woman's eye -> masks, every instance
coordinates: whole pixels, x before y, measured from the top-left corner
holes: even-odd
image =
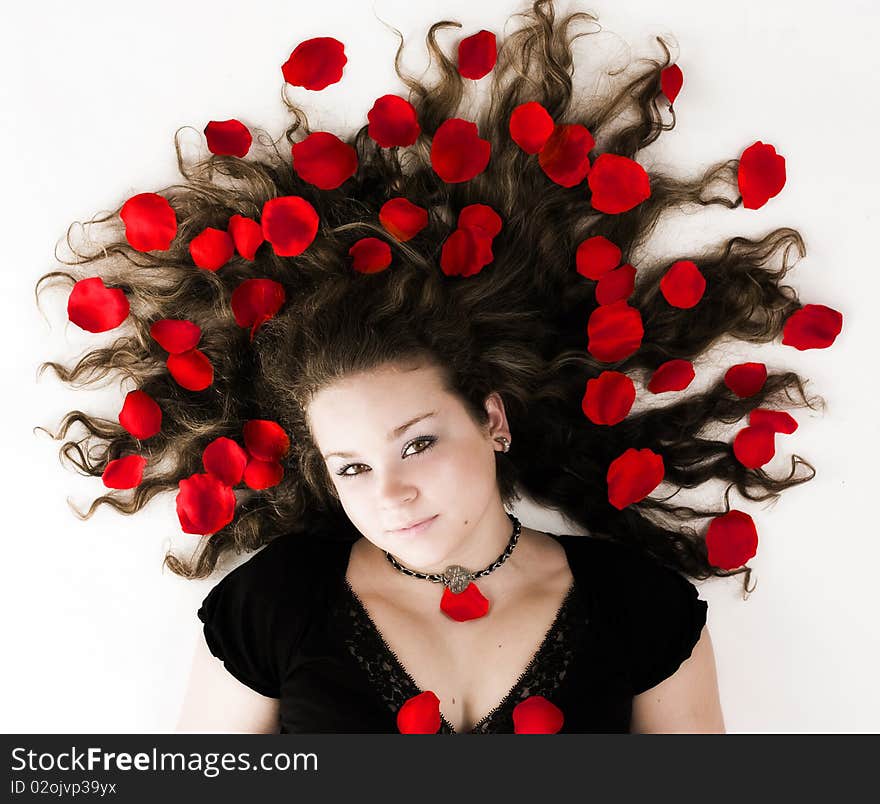
[[[427,446],[423,447],[412,455],[419,455],[424,453],[431,449],[437,439],[434,437],[421,437],[411,442],[407,445],[407,449],[412,446],[421,442],[427,442]],[[347,470],[354,467],[363,466],[363,464],[348,464],[340,469],[336,474],[341,477],[356,477],[364,473],[362,472],[347,473]]]

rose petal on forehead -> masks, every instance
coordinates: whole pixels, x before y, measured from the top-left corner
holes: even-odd
[[[241,158],[246,155],[252,143],[252,136],[246,126],[237,119],[231,119],[223,121],[211,121],[206,125],[204,132],[209,150],[213,153],[219,155],[231,155]]]
[[[632,407],[636,396],[636,390],[633,381],[625,373],[614,371],[603,371],[598,377],[587,381],[585,393],[582,402],[582,410],[589,420],[598,425],[614,425],[625,419]]]
[[[514,725],[514,734],[556,734],[561,730],[564,724],[564,714],[561,709],[543,696],[539,695],[531,695],[515,706],[512,712],[512,717]]]
[[[150,335],[166,351],[173,354],[185,352],[195,347],[199,342],[201,335],[201,328],[196,324],[190,321],[182,319],[162,319],[154,322],[150,328]]]
[[[427,690],[406,700],[397,712],[396,723],[399,732],[405,734],[436,734],[440,728],[441,722],[439,703],[439,699],[433,691]]]
[[[509,133],[514,142],[525,152],[529,154],[536,154],[545,146],[555,127],[554,121],[547,110],[539,103],[534,101],[521,104],[515,108],[511,114],[509,125]]]
[[[230,522],[234,516],[236,501],[233,489],[213,475],[205,473],[197,473],[178,481],[178,493],[176,497],[176,509],[183,532],[202,535],[215,533]]]
[[[128,199],[121,208],[120,217],[125,225],[125,238],[131,246],[140,251],[167,250],[177,233],[177,222],[175,210],[164,197],[154,193],[140,193]]]
[[[227,230],[232,237],[234,246],[239,255],[250,261],[254,260],[257,249],[265,240],[261,226],[257,221],[239,214],[234,214],[228,219]]]
[[[105,487],[117,489],[129,489],[140,485],[147,460],[143,455],[133,454],[110,461],[102,474],[102,481]]]
[[[611,463],[607,472],[608,497],[610,504],[619,510],[643,499],[649,494],[663,481],[665,470],[662,456],[647,448],[641,449],[629,448]]]
[[[418,123],[416,110],[409,101],[399,96],[387,93],[376,100],[367,115],[369,123],[367,131],[368,135],[381,147],[409,146],[415,143],[422,129]]]
[[[392,258],[391,248],[387,242],[379,238],[373,237],[364,237],[355,242],[350,248],[348,253],[352,258],[352,263],[354,270],[367,274],[375,273],[386,269],[391,264]]]
[[[248,460],[248,455],[240,445],[228,437],[218,437],[209,443],[202,452],[202,462],[206,472],[215,476],[222,482],[231,487],[241,483]]]
[[[319,218],[315,209],[308,201],[299,196],[283,196],[266,201],[262,210],[261,223],[263,236],[272,244],[274,252],[279,256],[298,256],[313,242],[318,230]]]
[[[158,433],[161,427],[162,417],[162,412],[159,406],[151,396],[142,390],[137,389],[129,392],[126,396],[118,418],[120,425],[136,438],[144,440]]]
[[[597,280],[620,264],[621,256],[621,249],[611,241],[603,236],[597,235],[581,241],[576,251],[576,268],[578,273],[587,278]]]
[[[344,51],[344,44],[333,37],[316,37],[301,42],[297,45],[281,68],[284,79],[287,83],[314,91],[321,90],[341,80],[343,69],[347,61]]]
[[[289,437],[282,427],[275,421],[260,419],[255,419],[247,421],[243,428],[243,432],[246,448],[250,455],[264,461],[278,461],[288,452],[290,445]]]
[[[293,144],[291,149],[294,169],[301,179],[321,189],[326,190],[338,188],[342,183],[354,175],[358,166],[358,161],[356,149],[329,132],[317,131],[310,134],[300,142]]]
[[[782,411],[776,411],[759,408],[751,411],[749,415],[749,424],[758,427],[765,427],[779,433],[790,434],[794,433],[798,427],[798,423],[788,412]]]
[[[437,129],[432,140],[430,156],[433,169],[445,183],[458,183],[470,180],[483,171],[488,164],[491,150],[490,141],[479,138],[476,123],[459,118],[452,118],[444,121]]]
[[[233,292],[231,296],[231,306],[236,323],[242,327],[251,327],[250,339],[252,340],[262,323],[274,316],[283,304],[286,298],[283,286],[273,280],[262,278],[244,280]]]
[[[775,456],[775,432],[767,426],[747,426],[739,431],[733,442],[733,450],[736,458],[747,468],[758,468],[769,462]]]
[[[761,207],[771,198],[777,195],[784,186],[786,179],[785,157],[777,154],[774,146],[758,140],[743,151],[739,160],[737,178],[744,209],[756,209]]]
[[[618,214],[632,209],[650,196],[650,183],[648,175],[642,166],[633,160],[616,154],[604,153],[597,157],[589,171],[588,184],[592,194],[591,203],[596,210],[610,214]]]
[[[716,567],[729,570],[744,566],[748,560],[757,555],[758,537],[754,521],[748,513],[736,509],[732,509],[723,515],[713,518],[708,527],[705,538],[709,563]]]
[[[402,197],[391,199],[383,204],[379,212],[379,220],[383,227],[400,242],[408,241],[414,237],[427,226],[429,217],[427,210],[414,204],[407,199]]]
[[[704,294],[706,286],[706,280],[695,263],[689,260],[679,260],[672,264],[660,280],[660,290],[667,302],[674,307],[685,309],[691,308],[697,304]]]
[[[601,305],[606,305],[621,300],[626,300],[633,294],[636,271],[631,264],[627,263],[605,274],[598,280],[595,290],[596,301]]]
[[[274,487],[280,483],[284,475],[283,467],[278,461],[265,461],[251,456],[247,463],[243,477],[245,483],[250,489],[259,490]]]
[[[197,347],[184,352],[175,354],[169,354],[166,360],[166,365],[171,375],[180,386],[190,391],[200,391],[212,385],[214,374],[213,368],[208,357]]]
[[[594,139],[588,129],[578,124],[557,124],[539,154],[539,165],[547,176],[556,183],[565,187],[572,187],[580,183],[590,171],[589,151],[594,147]]]
[[[123,290],[119,288],[107,288],[100,277],[91,277],[77,281],[74,285],[68,298],[67,311],[69,320],[84,330],[96,333],[110,330],[120,325],[129,316],[130,304]]]
[[[234,254],[234,242],[228,232],[212,227],[207,227],[190,241],[189,250],[194,262],[198,267],[208,270],[215,271],[227,263]]]
[[[478,203],[465,206],[460,212],[458,219],[458,227],[477,227],[483,229],[491,239],[495,237],[502,231],[502,218],[490,205]]]
[[[783,329],[782,343],[793,347],[801,351],[811,349],[826,348],[833,344],[842,327],[843,316],[839,311],[821,304],[807,304],[796,311],[786,319]]]
[[[683,84],[683,74],[681,69],[676,63],[660,71],[660,80],[661,90],[672,106]]]
[[[650,392],[656,394],[683,390],[691,383],[695,376],[695,371],[691,361],[684,359],[671,359],[660,365],[653,373],[648,383],[647,387]]]
[[[458,71],[462,77],[477,80],[483,77],[491,71],[496,64],[497,54],[496,34],[486,30],[480,30],[479,32],[461,40],[458,49]]]
[[[748,362],[731,366],[724,375],[724,384],[738,396],[742,398],[752,396],[762,389],[767,378],[767,369],[765,363],[755,362]]]
[[[603,362],[616,362],[630,356],[641,346],[644,330],[641,315],[638,309],[630,306],[624,299],[608,304],[599,306],[591,313],[588,323],[588,350],[593,357]]]

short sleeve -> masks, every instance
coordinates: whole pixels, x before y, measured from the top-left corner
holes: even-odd
[[[626,579],[624,584],[625,596],[622,606],[627,628],[626,641],[627,662],[633,695],[637,695],[655,686],[675,673],[683,662],[689,658],[707,620],[708,603],[698,597],[698,591],[689,579],[675,570],[663,566],[652,557],[630,549],[623,569]]]
[[[244,684],[267,697],[280,697],[280,684],[283,665],[290,652],[289,636],[293,623],[282,615],[284,599],[274,578],[277,574],[277,562],[273,562],[275,548],[271,543],[219,581],[204,599],[197,613],[203,624],[204,637],[211,653],[223,662],[229,673]]]

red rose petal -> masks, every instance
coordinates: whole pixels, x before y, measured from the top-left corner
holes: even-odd
[[[150,336],[166,351],[172,354],[178,354],[195,348],[199,342],[201,335],[201,328],[192,321],[181,319],[162,319],[154,322],[150,328]]]
[[[67,311],[69,320],[84,330],[96,333],[110,330],[120,325],[129,316],[130,304],[123,290],[119,288],[107,288],[100,277],[91,277],[77,281],[74,285],[68,298]]]
[[[126,395],[123,406],[118,416],[119,424],[136,438],[143,440],[149,438],[160,431],[162,419],[162,412],[159,406],[152,397],[142,390],[132,390]]]
[[[202,391],[213,383],[214,372],[211,362],[205,354],[196,347],[185,352],[177,354],[169,354],[166,360],[166,365],[171,375],[180,386],[190,391]]]
[[[335,189],[356,173],[358,165],[357,151],[330,132],[317,131],[310,134],[302,141],[292,145],[293,168],[303,180],[323,190]]]
[[[144,456],[133,454],[110,461],[102,474],[102,481],[106,488],[125,489],[133,488],[139,485],[142,479],[143,473],[147,460]]]
[[[647,448],[641,449],[629,448],[611,463],[607,472],[608,497],[610,504],[620,510],[644,498],[660,484],[664,477],[665,469],[662,456]]]
[[[445,586],[439,608],[454,620],[461,622],[482,617],[487,614],[489,607],[489,601],[480,591],[475,583],[471,582],[461,593],[455,593]]]
[[[769,462],[775,456],[775,433],[772,429],[762,426],[748,426],[739,431],[734,440],[733,445],[734,454],[741,464],[748,468],[758,468]]]
[[[340,81],[347,58],[344,52],[344,44],[333,37],[316,37],[302,42],[296,46],[281,69],[285,81],[295,86],[301,86],[310,90],[321,90],[334,83]]]
[[[621,300],[625,300],[630,297],[634,289],[636,270],[631,264],[627,263],[607,273],[598,280],[595,290],[595,297],[599,305],[606,305]]]
[[[511,114],[509,125],[510,136],[523,151],[529,154],[536,154],[545,146],[555,127],[554,121],[547,110],[538,102],[527,102],[516,107]]]
[[[640,347],[644,333],[643,323],[639,310],[630,306],[624,299],[607,305],[600,305],[591,314],[588,323],[588,350],[593,357],[604,362],[615,362],[629,357]]]
[[[724,384],[739,397],[744,398],[754,395],[762,389],[767,378],[767,369],[765,363],[753,362],[748,362],[731,366],[724,375]]]
[[[232,237],[234,246],[239,255],[248,260],[253,262],[257,250],[264,241],[262,226],[257,221],[239,214],[234,214],[228,219],[227,230]]]
[[[564,722],[564,715],[562,710],[544,697],[539,695],[532,695],[516,705],[513,710],[512,715],[514,726],[514,734],[556,734],[562,729]]]
[[[674,64],[660,71],[660,80],[661,90],[667,98],[672,106],[683,84],[683,74],[681,69],[678,65]]]
[[[414,204],[407,199],[402,197],[391,199],[383,204],[379,212],[379,220],[383,227],[400,242],[405,242],[411,239],[426,227],[428,223],[428,210]]]
[[[801,351],[809,349],[826,348],[833,344],[842,327],[842,314],[838,311],[824,305],[814,304],[808,304],[791,314],[784,323],[782,343],[793,347]]]
[[[636,390],[633,381],[625,374],[615,371],[603,371],[598,377],[587,381],[585,394],[582,400],[582,410],[589,420],[598,425],[614,425],[623,420],[630,412],[636,396]]]
[[[491,71],[495,65],[497,57],[497,46],[495,34],[486,30],[481,31],[460,41],[458,51],[458,71],[462,77],[477,80],[483,77]]]
[[[495,258],[491,248],[491,240],[482,228],[476,227],[460,227],[455,230],[447,237],[442,246],[440,263],[442,271],[448,276],[471,276],[477,273]]]
[[[610,214],[618,214],[632,209],[650,196],[650,183],[648,175],[642,166],[633,160],[616,154],[603,153],[595,160],[589,173],[588,184],[592,194],[591,203],[596,210]]]
[[[749,424],[758,427],[765,427],[779,433],[788,434],[794,433],[798,427],[797,421],[788,413],[784,411],[776,411],[759,408],[751,411],[749,417]]]
[[[286,298],[283,286],[279,283],[269,279],[257,278],[243,281],[232,293],[230,302],[234,317],[238,326],[251,328],[250,338],[251,342],[260,326],[267,320],[273,317],[284,303]]]
[[[429,690],[414,696],[405,701],[397,713],[396,722],[399,732],[405,734],[436,734],[440,728],[441,722],[439,700],[435,693]]]
[[[491,150],[490,141],[479,138],[476,124],[460,118],[452,118],[444,121],[437,129],[432,140],[430,156],[433,169],[445,183],[458,183],[470,180],[483,171],[488,164]]]
[[[298,256],[312,243],[317,233],[319,222],[318,214],[310,203],[300,196],[283,196],[266,201],[262,209],[261,223],[263,236],[270,242],[276,255],[281,256]]]
[[[677,308],[688,309],[696,305],[704,295],[706,284],[706,280],[695,263],[689,260],[682,260],[674,262],[660,280],[660,290],[669,304]]]
[[[580,243],[576,251],[576,268],[578,273],[587,278],[597,280],[620,264],[621,256],[621,249],[615,244],[603,236],[597,235],[586,239]]]
[[[228,437],[218,437],[208,444],[202,452],[202,462],[206,472],[215,476],[223,483],[231,487],[241,483],[248,460],[248,455],[240,445]]]
[[[744,208],[755,209],[762,207],[769,199],[777,195],[784,186],[786,179],[785,158],[777,154],[773,145],[763,143],[759,140],[744,150],[739,159],[738,172],[738,185],[742,198]]]
[[[588,154],[595,144],[592,135],[584,126],[577,124],[560,124],[555,126],[554,130],[539,153],[539,164],[546,175],[554,182],[565,187],[572,187],[580,183],[591,170]]]
[[[416,110],[409,101],[399,96],[387,93],[376,100],[367,115],[369,123],[367,131],[368,135],[381,147],[409,146],[415,143],[422,129],[418,123]]]
[[[276,422],[270,420],[254,419],[244,423],[243,432],[246,448],[250,455],[264,461],[278,461],[288,452],[290,445],[289,437],[282,427]]]
[[[177,222],[175,210],[164,197],[154,193],[142,193],[131,197],[122,206],[120,216],[125,224],[125,237],[131,246],[140,251],[167,250],[177,233]]]
[[[218,155],[231,155],[241,158],[246,155],[252,143],[252,136],[246,126],[237,119],[230,119],[223,121],[209,121],[204,130],[208,147],[211,152]]]
[[[212,227],[207,227],[189,242],[189,252],[198,267],[208,270],[216,271],[230,260],[234,253],[234,242],[228,232]]]
[[[647,387],[650,392],[656,394],[673,391],[680,391],[687,387],[696,376],[692,362],[685,359],[671,359],[660,365],[653,373],[648,383]]]
[[[713,518],[708,527],[705,538],[708,550],[708,559],[710,564],[716,567],[728,570],[741,567],[757,553],[758,537],[754,521],[750,515],[740,510],[732,509],[723,515]]]
[[[251,489],[260,490],[276,486],[282,481],[284,473],[282,465],[276,461],[266,461],[251,457],[248,461],[245,469],[243,478],[246,485]]]
[[[474,226],[483,229],[490,238],[496,237],[501,231],[503,223],[500,215],[490,206],[483,204],[478,203],[465,206],[459,213],[458,222],[458,227],[462,228]]]
[[[179,491],[176,498],[176,508],[179,520],[184,532],[194,534],[212,534],[231,522],[234,516],[236,501],[235,495],[231,487],[225,484],[213,475],[196,473],[178,482]]]
[[[354,270],[367,274],[375,273],[384,270],[390,265],[392,258],[391,248],[387,242],[379,238],[373,237],[364,237],[355,242],[350,248],[348,252],[353,259],[353,266]]]

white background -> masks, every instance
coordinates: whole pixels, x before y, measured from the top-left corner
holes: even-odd
[[[186,554],[196,538],[181,532],[170,493],[131,518],[104,506],[88,521],[77,520],[65,498],[82,511],[104,490],[99,478],[85,478],[59,465],[56,444],[33,426],[54,428],[67,410],[114,416],[122,402],[120,389],[76,391],[35,370],[43,359],[69,363],[95,340],[65,320],[66,292],[45,296],[48,324],[36,309],[32,292],[37,277],[58,265],[52,255],[71,224],[112,208],[128,197],[178,181],[172,137],[179,125],[193,126],[186,141],[196,148],[205,122],[235,117],[279,136],[286,124],[280,67],[300,40],[329,34],[345,42],[348,61],[342,82],[316,94],[288,86],[289,98],[306,103],[312,127],[345,132],[360,127],[376,96],[405,90],[391,69],[397,40],[373,14],[402,31],[408,43],[403,65],[418,76],[428,65],[423,39],[431,22],[446,18],[464,24],[439,38],[449,52],[458,38],[486,27],[501,36],[508,16],[527,7],[509,0],[391,0],[314,2],[150,2],[19,3],[5,15],[2,49],[3,259],[0,325],[5,349],[2,414],[6,423],[0,464],[4,501],[2,605],[4,654],[0,728],[5,732],[160,732],[173,730],[200,625],[194,612],[218,577],[191,583],[159,568],[168,547]],[[734,5],[680,0],[631,0],[569,6],[597,12],[604,33],[575,42],[584,63],[622,67],[630,57],[663,57],[655,35],[674,35],[686,81],[676,107],[677,125],[650,148],[652,158],[684,175],[695,175],[715,160],[733,158],[758,138],[771,143],[786,157],[788,185],[761,210],[705,209],[657,232],[656,251],[792,226],[805,236],[808,254],[787,277],[805,302],[823,303],[844,313],[844,331],[828,350],[772,349],[768,362],[798,370],[829,403],[825,416],[797,410],[798,432],[777,438],[777,456],[767,469],[784,476],[793,452],[818,468],[815,480],[786,492],[774,507],[732,496],[730,504],[752,513],[762,541],[751,564],[759,589],[743,603],[739,578],[697,584],[708,608],[728,732],[876,732],[880,723],[876,573],[880,557],[876,511],[877,369],[876,161],[867,151],[878,132],[877,5],[866,0],[834,3],[741,0]],[[524,504],[517,510],[526,525],[559,533],[567,528],[558,518]]]

